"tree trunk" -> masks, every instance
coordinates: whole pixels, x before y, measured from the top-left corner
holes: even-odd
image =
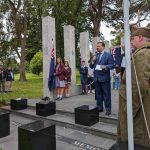
[[[99,37],[100,35],[100,21],[97,21],[93,22],[94,27],[93,32],[93,37]]]
[[[88,8],[90,16],[91,16],[91,19],[93,23],[94,28],[93,29],[93,37],[100,37],[100,24],[102,16],[102,10],[103,4],[103,0],[97,0],[96,2],[93,0],[89,0],[89,8]]]
[[[21,40],[21,52],[20,61],[20,65],[19,69],[20,75],[19,81],[26,81],[26,76],[25,72],[26,66],[25,55],[26,57],[25,44],[26,46],[25,41],[25,40],[23,37]]]
[[[21,24],[19,23],[19,19],[18,15],[20,14],[17,14],[18,10],[21,5],[21,0],[18,1],[18,4],[16,8],[15,4],[16,3],[14,3],[10,0],[9,1],[11,7],[12,13],[12,21],[13,21],[16,33],[21,49],[21,54],[19,54],[18,50],[17,53],[20,60],[20,65],[19,69],[20,75],[19,81],[26,81],[25,68],[26,70],[26,63],[25,59],[26,55],[26,40],[25,36],[27,35],[25,35],[27,24],[27,23],[25,15],[24,16],[24,31],[21,31]],[[21,34],[25,33],[24,34],[24,35]]]

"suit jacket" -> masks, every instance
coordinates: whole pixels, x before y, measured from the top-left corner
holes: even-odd
[[[90,67],[93,68],[94,68],[94,82],[98,81],[99,82],[106,82],[110,81],[110,69],[113,69],[114,67],[114,60],[111,54],[107,52],[104,52],[100,60],[99,61],[99,57],[100,53],[96,53],[96,60],[93,65],[91,62]],[[106,69],[100,70],[95,70],[96,65],[106,65],[107,67]]]

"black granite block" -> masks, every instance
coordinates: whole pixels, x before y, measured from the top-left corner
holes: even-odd
[[[112,146],[109,150],[128,150],[128,143],[124,142],[118,142]],[[145,147],[140,145],[134,144],[134,150],[150,150],[150,147]]]
[[[43,102],[36,103],[36,114],[40,116],[47,116],[52,115],[56,113],[56,103],[55,102],[45,101],[41,101]]]
[[[91,126],[98,122],[99,122],[99,113],[97,107],[94,106],[85,105],[75,108],[75,123],[78,124],[84,125],[87,126]]]
[[[8,112],[0,111],[0,138],[7,136],[10,134],[10,124],[9,113]]]
[[[23,99],[19,98],[20,99],[11,99],[11,109],[16,110],[20,110],[28,108],[27,107],[27,99]]]
[[[32,123],[31,123],[18,127],[18,150],[56,150],[56,132],[55,125],[46,124],[42,121],[36,121]]]

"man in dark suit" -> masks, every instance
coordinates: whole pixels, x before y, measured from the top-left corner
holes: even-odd
[[[110,69],[113,69],[114,65],[114,61],[112,55],[109,53],[104,51],[105,47],[105,43],[103,42],[98,42],[97,45],[97,50],[96,54],[93,58],[93,60],[91,64],[90,65],[91,68],[94,68],[94,76],[95,88],[96,92],[97,106],[99,110],[99,112],[103,112],[103,99],[104,101],[106,111],[106,115],[110,115],[111,113],[111,96],[110,79]]]

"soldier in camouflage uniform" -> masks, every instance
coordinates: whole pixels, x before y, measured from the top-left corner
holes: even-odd
[[[133,67],[133,59],[134,61],[138,79],[142,98],[143,103],[147,121],[149,130],[150,130],[150,28],[143,28],[135,27],[131,29],[131,45],[135,50],[133,54],[133,58],[131,61],[131,67],[132,73],[131,71],[132,79],[132,88],[133,108],[133,115],[134,143],[138,145],[141,145],[146,147],[150,147],[150,140],[147,132],[143,114],[140,99],[138,90],[137,85],[134,68]],[[127,142],[128,138],[127,127],[127,109],[126,88],[126,73],[124,73],[122,79],[121,87],[119,93],[119,111],[118,118],[119,116],[118,131],[118,140],[122,142]]]

